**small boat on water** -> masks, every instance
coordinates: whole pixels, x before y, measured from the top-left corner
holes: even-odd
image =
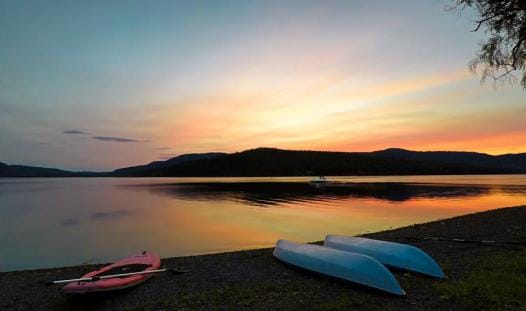
[[[276,258],[286,263],[308,270],[338,278],[381,290],[396,295],[406,295],[391,272],[378,261],[366,255],[342,251],[317,245],[296,243],[284,240],[278,240],[275,248],[273,254]]]
[[[84,279],[85,281],[72,282],[62,288],[65,293],[77,294],[116,290],[138,285],[153,276],[153,272],[159,271],[161,262],[159,256],[153,253],[143,252],[141,254],[133,255],[118,261],[112,264],[95,271],[90,272],[83,276],[80,280]],[[105,276],[112,278],[104,278]]]
[[[324,184],[328,182],[326,178],[323,176],[318,176],[313,179],[309,181],[310,183],[317,184]]]
[[[441,279],[445,278],[445,274],[433,258],[423,251],[416,247],[405,244],[376,240],[367,238],[335,235],[328,235],[325,240],[324,245],[329,248],[355,253],[367,255],[377,260],[383,264],[393,267],[416,272]]]
[[[317,176],[308,182],[309,184],[310,185],[316,188],[324,188],[330,185],[334,184],[334,182],[328,180],[323,176]]]

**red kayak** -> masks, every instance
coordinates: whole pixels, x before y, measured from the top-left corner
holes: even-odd
[[[158,255],[148,252],[144,252],[140,254],[130,256],[98,270],[90,272],[84,275],[83,278],[88,278],[130,273],[145,272],[159,269],[161,263]],[[137,285],[149,279],[154,274],[145,274],[139,274],[115,278],[101,279],[94,281],[85,281],[70,283],[63,288],[63,291],[67,293],[84,293],[108,291],[126,288]]]

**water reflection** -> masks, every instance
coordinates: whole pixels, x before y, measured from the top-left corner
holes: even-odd
[[[132,215],[132,212],[125,210],[113,210],[115,211],[102,212],[98,212],[92,213],[88,220],[97,221],[109,221],[125,217]],[[86,223],[77,218],[67,218],[59,220],[59,224],[62,226],[73,226],[82,224]]]
[[[260,182],[245,182],[241,183],[187,183],[165,184],[152,184],[141,186],[150,191],[170,196],[176,199],[200,201],[227,200],[241,202],[252,206],[269,207],[290,203],[335,201],[345,199],[375,199],[393,202],[403,202],[414,199],[453,198],[464,198],[475,197],[488,194],[496,186],[482,185],[457,185],[427,184],[391,183],[350,183],[333,187],[315,187],[306,183]],[[513,189],[509,192],[517,191]]]
[[[80,264],[87,261],[107,262],[143,250],[155,251],[164,257],[189,255],[272,246],[278,238],[284,238],[302,242],[320,240],[328,233],[353,235],[508,206],[526,204],[526,175],[501,176],[339,177],[340,182],[355,182],[344,187],[315,189],[307,184],[309,177],[265,178],[65,178],[43,179],[0,179],[0,271]]]

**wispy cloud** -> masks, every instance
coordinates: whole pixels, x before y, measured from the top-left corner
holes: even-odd
[[[93,220],[105,219],[112,218],[118,218],[131,215],[132,214],[130,211],[124,210],[113,210],[115,211],[103,212],[98,212],[92,213],[91,218]]]
[[[96,140],[110,142],[118,142],[122,143],[137,142],[151,142],[148,140],[139,140],[121,137],[103,136],[93,136],[92,138]]]
[[[173,148],[170,147],[158,147],[160,148],[155,148],[155,150],[169,150]]]
[[[62,132],[63,134],[80,135],[90,135],[90,133],[85,132],[78,130],[67,130]]]
[[[91,138],[96,140],[108,142],[130,143],[146,142],[150,142],[150,140],[141,140],[123,137],[107,136],[92,136]],[[79,130],[66,130],[62,132],[63,134],[74,135],[93,135],[90,133]],[[168,147],[165,148],[169,149]]]

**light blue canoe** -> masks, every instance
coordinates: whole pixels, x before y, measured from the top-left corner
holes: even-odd
[[[336,250],[317,245],[306,244],[302,244],[284,240],[278,240],[275,248],[273,254],[277,259],[292,265],[305,269],[367,286],[397,295],[406,295],[391,272],[375,259],[365,255]]]
[[[410,245],[383,241],[359,237],[355,237],[335,235],[328,235],[325,240],[324,246],[334,249],[367,255],[386,265],[398,268],[416,272],[438,278],[443,279],[445,275],[435,260],[426,253],[418,248]]]

